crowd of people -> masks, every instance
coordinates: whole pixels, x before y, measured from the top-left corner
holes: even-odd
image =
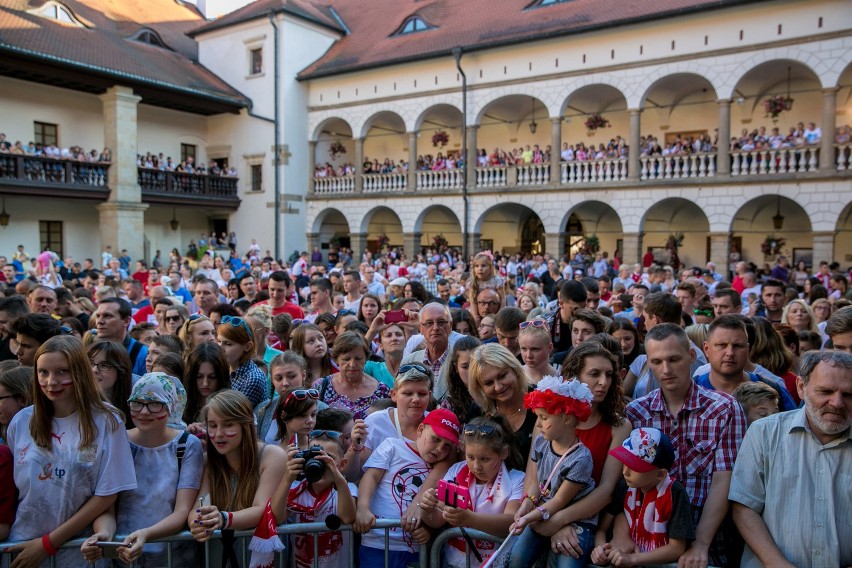
[[[235,167],[222,167],[214,160],[209,166],[202,162],[196,164],[194,157],[188,156],[183,160],[175,162],[171,156],[166,156],[161,152],[158,154],[149,152],[144,155],[137,154],[136,166],[140,168],[154,169],[160,171],[177,172],[200,175],[206,175],[228,177],[237,177],[238,173]]]
[[[242,254],[226,258],[212,248],[187,259],[174,250],[166,263],[137,262],[131,275],[126,254],[75,263],[44,250],[33,265],[22,247],[4,262],[0,322],[0,532],[18,566],[37,566],[53,555],[62,566],[86,565],[113,551],[124,562],[199,564],[198,549],[184,541],[167,548],[157,540],[187,529],[196,542],[210,542],[209,555],[238,564],[233,532],[274,524],[319,522],[334,514],[362,536],[356,552],[363,567],[406,566],[445,527],[466,527],[511,540],[497,561],[498,566],[530,567],[549,558],[557,566],[666,564],[689,566],[849,566],[852,562],[848,480],[852,461],[852,295],[846,274],[826,261],[815,272],[791,270],[783,258],[762,278],[743,261],[733,274],[719,274],[713,265],[671,273],[659,265],[619,267],[607,256],[496,255],[481,250],[466,263],[459,253],[439,246],[408,258],[397,249],[355,259],[342,248],[330,267],[319,251],[296,253],[286,262],[261,253],[256,241]],[[310,566],[318,548],[325,566],[349,566],[349,533],[296,534],[290,541],[295,566]],[[498,546],[471,538],[451,540],[443,553],[446,566],[480,565]],[[401,519],[386,538],[376,519]],[[86,534],[82,548],[62,548],[62,544]]]
[[[60,148],[55,143],[49,144],[43,144],[30,141],[25,145],[19,140],[13,143],[7,140],[5,133],[0,133],[0,154],[9,154],[33,157],[43,157],[58,160],[75,160],[80,162],[99,163],[108,163],[112,161],[111,149],[105,148],[100,154],[95,148],[87,152],[81,146],[75,145]]]

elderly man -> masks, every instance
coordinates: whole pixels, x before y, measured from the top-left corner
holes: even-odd
[[[633,400],[626,408],[626,415],[634,427],[653,427],[662,430],[671,440],[676,450],[677,457],[670,472],[683,484],[690,498],[696,527],[696,538],[681,558],[678,566],[705,568],[709,562],[716,566],[725,565],[727,549],[732,543],[728,542],[720,528],[728,511],[727,497],[735,458],[746,428],[745,415],[736,400],[727,395],[708,390],[694,383],[691,377],[690,367],[695,357],[686,334],[677,324],[661,323],[648,332],[645,343],[650,368],[659,381],[660,387],[644,397]]]
[[[405,349],[402,364],[415,363],[420,363],[432,369],[437,378],[442,366],[455,342],[464,336],[452,330],[452,318],[448,307],[438,302],[433,302],[425,305],[419,312],[419,326],[420,334],[412,336],[408,341]]]
[[[728,498],[733,502],[733,519],[747,544],[740,565],[744,567],[852,566],[852,494],[849,489],[852,458],[852,354],[835,351],[809,351],[802,357],[797,387],[806,407],[797,410],[760,419],[752,424],[739,451]]]

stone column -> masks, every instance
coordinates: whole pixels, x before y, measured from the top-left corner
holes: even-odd
[[[141,98],[133,93],[132,89],[116,85],[99,97],[102,101],[104,129],[104,145],[112,150],[112,163],[109,169],[109,182],[110,194],[107,202],[98,205],[101,247],[111,245],[116,252],[126,248],[133,259],[143,259],[144,223],[144,213],[148,206],[142,203],[136,163],[137,141],[137,106]]]
[[[473,158],[469,160],[470,166],[467,170],[467,182],[466,182],[468,190],[476,187],[476,169],[478,166],[478,161],[477,132],[479,127],[476,125],[467,125],[467,143],[468,155]]]
[[[320,233],[306,233],[307,241],[307,251],[312,255],[314,247],[318,247],[322,253],[320,238]]]
[[[559,185],[561,182],[561,156],[562,134],[561,130],[562,124],[562,116],[555,118],[551,118],[551,151],[550,174],[550,185]]]
[[[643,237],[642,233],[623,233],[623,240],[622,263],[630,265],[641,262],[642,254],[642,243]]]
[[[352,259],[353,266],[357,267],[360,264],[363,253],[367,250],[367,234],[363,233],[350,233],[350,247],[352,251]]]
[[[821,132],[819,166],[819,171],[824,172],[834,171],[836,169],[834,145],[836,130],[836,99],[838,90],[835,86],[831,88],[823,89],[823,100]]]
[[[710,259],[716,266],[716,271],[721,274],[726,275],[728,271],[728,267],[730,246],[730,234],[726,232],[724,233],[709,233],[710,243]]]
[[[551,257],[557,260],[561,259],[564,253],[564,233],[546,233],[544,236],[544,251],[550,254]]]
[[[480,241],[482,237],[481,233],[470,232],[468,235],[468,241],[469,253],[472,258],[477,252],[480,252]]]
[[[364,138],[354,138],[355,148],[355,193],[363,193],[363,174],[364,154],[363,150]]]
[[[316,155],[317,141],[310,140],[309,143],[309,189],[308,187],[310,193],[314,193],[315,189],[315,181],[316,159]]]
[[[727,99],[721,99],[717,101],[718,107],[718,124],[716,170],[717,174],[722,175],[730,175],[730,147],[731,129],[730,120],[731,100]]]
[[[407,191],[412,192],[416,191],[417,155],[417,132],[408,132],[408,160],[409,162],[407,176]]]
[[[422,245],[421,246],[422,233],[416,232],[411,233],[403,233],[403,245],[405,254],[408,259],[416,258],[416,255],[420,252]]]
[[[629,118],[628,179],[630,181],[639,181],[641,168],[640,159],[640,150],[641,120],[641,109],[628,109]]]
[[[821,261],[826,261],[830,263],[834,260],[834,250],[836,233],[833,231],[818,232],[814,231],[812,234],[813,242],[812,248],[813,250],[812,257],[814,266],[818,266]]]

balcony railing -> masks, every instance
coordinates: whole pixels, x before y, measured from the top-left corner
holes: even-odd
[[[330,194],[343,194],[354,193],[355,189],[355,176],[352,174],[338,177],[318,177],[314,178],[314,193],[319,195]]]
[[[138,182],[142,191],[143,201],[148,202],[177,203],[197,203],[235,207],[239,206],[238,189],[238,178],[200,174],[192,174],[184,172],[164,171],[147,168],[138,168]]]
[[[561,162],[561,183],[568,184],[596,183],[627,180],[628,166],[626,157],[615,159],[602,159],[587,161]]]
[[[390,173],[386,174],[363,174],[363,189],[364,193],[377,193],[391,191],[401,191],[407,188],[407,175],[404,173]]]
[[[495,166],[491,167],[476,167],[476,187],[504,187],[508,185],[508,177],[509,167],[505,166]]]
[[[801,147],[797,148],[785,148],[770,150],[732,151],[731,176],[753,176],[769,174],[785,174],[811,172],[818,172],[819,158],[819,147]]]
[[[106,190],[108,182],[109,163],[85,162],[68,159],[57,159],[39,156],[33,156],[10,154],[0,154],[0,183],[7,185],[17,185],[22,187],[68,189],[95,189]]]
[[[462,189],[464,182],[464,171],[459,169],[447,170],[433,171],[429,170],[416,172],[416,186],[418,190],[431,190]]]
[[[685,178],[714,177],[716,169],[716,153],[697,153],[689,155],[663,156],[643,156],[640,160],[641,165],[640,180],[682,179]]]
[[[837,171],[846,171],[852,169],[852,143],[835,144],[836,162],[836,167]]]

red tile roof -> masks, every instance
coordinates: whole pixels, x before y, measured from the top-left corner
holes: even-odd
[[[458,46],[467,51],[565,35],[701,11],[749,3],[762,0],[571,0],[541,7],[536,0],[327,0],[350,32],[338,41],[320,58],[301,72],[298,78],[306,79],[338,74],[362,69],[450,55],[452,49]],[[410,16],[418,16],[435,29],[400,36],[393,35]]]
[[[344,34],[347,30],[341,25],[330,6],[320,4],[304,0],[257,0],[245,6],[208,23],[192,31],[188,35],[194,37],[200,34],[253,20],[267,17],[271,13],[284,13],[319,25]]]
[[[87,73],[115,78],[115,82],[139,83],[148,88],[174,92],[190,97],[213,99],[237,109],[250,103],[247,98],[197,62],[197,43],[185,34],[204,21],[193,5],[185,6],[173,0],[62,0],[61,5],[66,7],[85,27],[62,23],[36,14],[46,4],[47,0],[0,0],[0,63],[6,58],[27,58]],[[142,29],[153,29],[170,49],[160,48],[129,39]]]

